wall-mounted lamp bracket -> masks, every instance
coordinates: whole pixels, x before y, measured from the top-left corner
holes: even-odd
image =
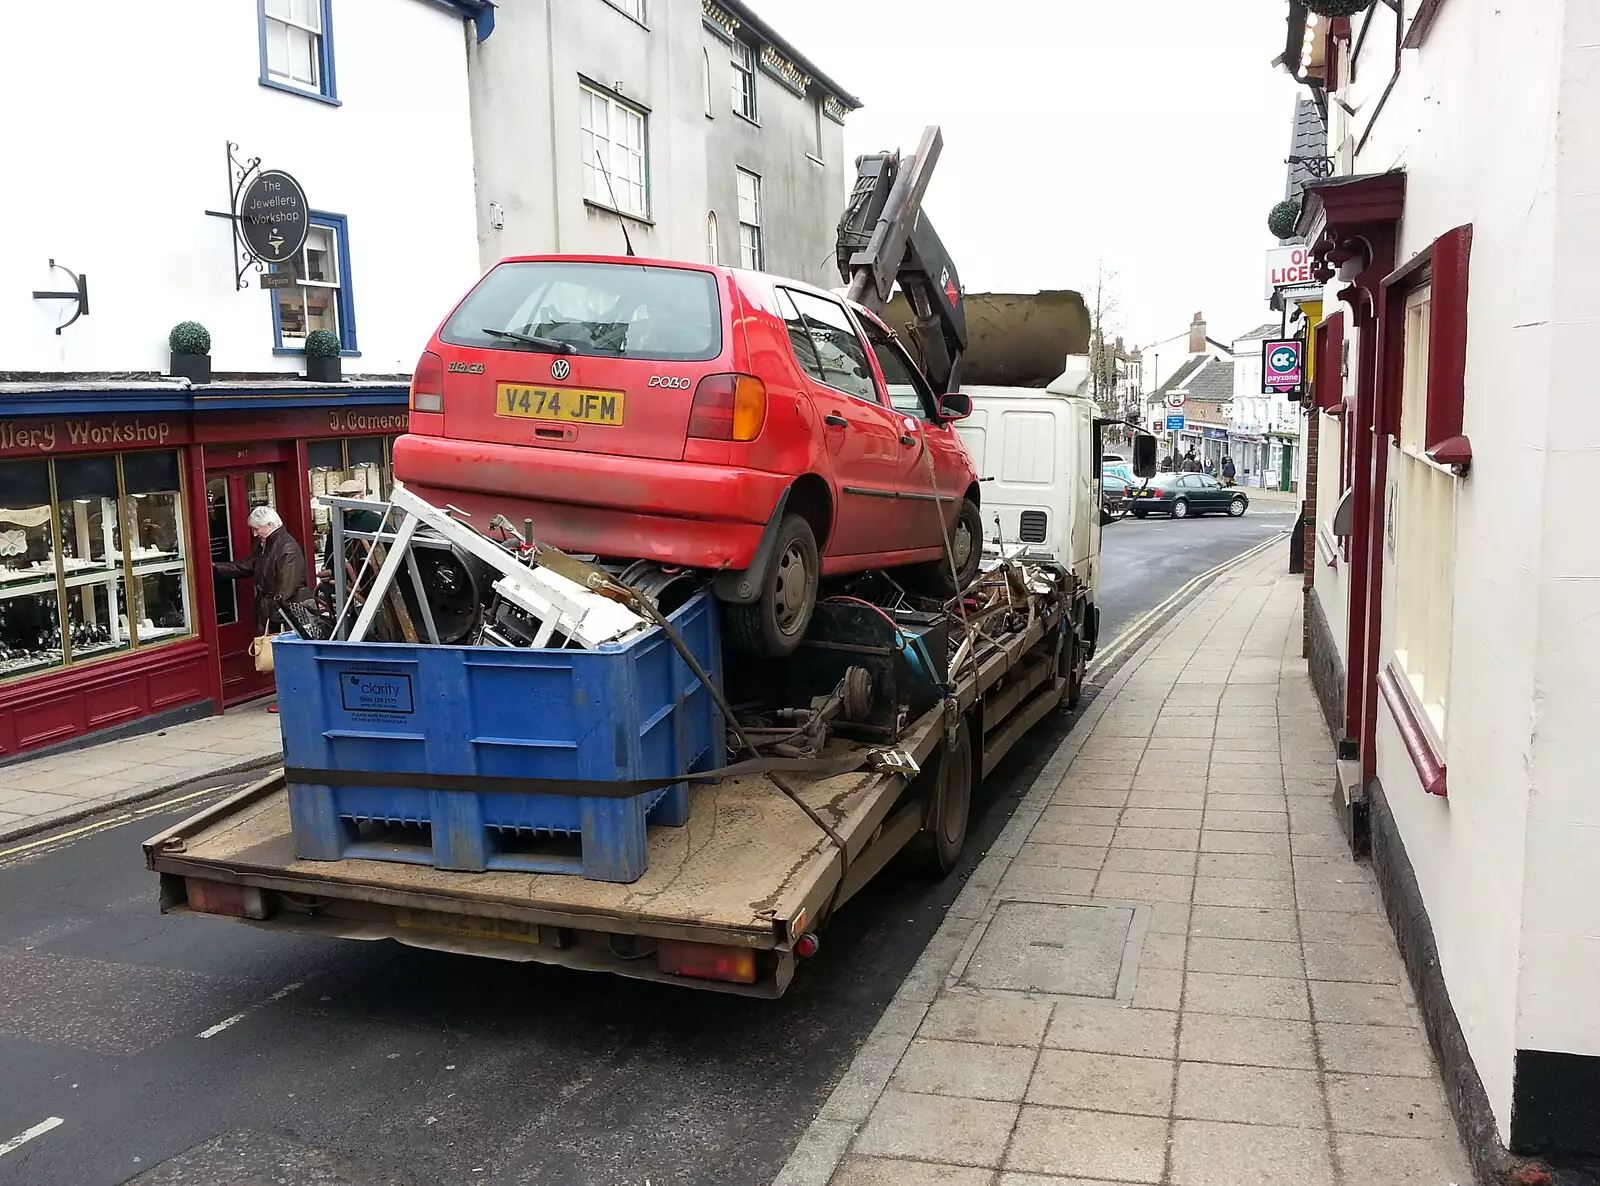
[[[236,292],[249,287],[244,277],[253,264],[257,272],[265,272],[265,265],[247,247],[240,232],[241,217],[238,213],[241,195],[253,176],[260,171],[260,157],[254,157],[242,162],[235,157],[239,144],[229,141],[226,145],[227,171],[230,193],[229,209],[225,212],[205,210],[206,215],[230,220],[236,268]]]
[[[86,275],[77,274],[50,258],[49,268],[62,270],[70,277],[75,287],[70,291],[32,291],[32,297],[36,300],[70,300],[76,302],[77,308],[70,319],[55,328],[55,334],[60,335],[64,329],[76,322],[79,318],[89,313],[89,307]]]

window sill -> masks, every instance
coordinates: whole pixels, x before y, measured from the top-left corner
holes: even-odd
[[[307,90],[263,77],[258,80],[260,85],[265,88],[272,89],[335,107],[342,106],[342,101],[335,96]]]
[[[1444,754],[1423,711],[1414,703],[1407,677],[1392,660],[1379,675],[1377,681],[1382,696],[1395,722],[1424,792],[1444,798],[1448,795]]]
[[[822,159],[814,154],[807,152],[805,155],[808,160],[819,167],[826,168],[826,162]]]
[[[592,199],[584,198],[584,206],[625,219],[647,227],[654,227],[655,223],[649,216],[636,214],[621,210],[613,206]]]
[[[1338,559],[1338,544],[1323,526],[1319,524],[1316,530],[1316,541],[1319,554],[1327,567],[1336,568]]]
[[[273,350],[273,354],[277,356],[288,356],[305,357],[305,349],[301,348],[276,346]],[[361,354],[360,350],[341,349],[340,358],[360,358]]]
[[[762,126],[758,119],[746,115],[735,108],[732,113],[739,119],[758,129]]]

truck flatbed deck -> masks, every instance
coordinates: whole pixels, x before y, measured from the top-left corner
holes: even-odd
[[[688,824],[649,829],[647,871],[636,882],[621,884],[568,875],[502,871],[466,872],[368,859],[302,860],[294,852],[286,784],[281,770],[145,842],[147,866],[161,875],[161,905],[166,913],[232,917],[264,928],[355,939],[391,939],[421,947],[521,961],[540,962],[759,996],[780,996],[795,972],[796,944],[853,895],[924,827],[928,801],[900,774],[865,770],[832,778],[789,778],[794,793],[834,829],[845,851],[765,776],[744,776],[693,786]],[[1060,670],[1060,625],[1072,602],[1065,597],[1048,604],[1024,629],[1000,640],[955,680],[955,700],[971,729],[975,783],[1027,729],[1060,704],[1069,683]],[[950,733],[942,704],[909,725],[897,744],[930,773]],[[743,982],[669,970],[681,966],[651,957],[664,948],[691,962],[739,952],[752,974]],[[823,757],[840,757],[865,744],[835,739]]]

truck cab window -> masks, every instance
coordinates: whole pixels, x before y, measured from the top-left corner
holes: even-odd
[[[887,386],[891,404],[897,411],[930,421],[934,419],[935,404],[932,391],[902,347],[875,323],[863,318],[864,332],[877,358]]]

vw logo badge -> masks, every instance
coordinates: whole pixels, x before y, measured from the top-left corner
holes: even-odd
[[[571,368],[569,363],[564,359],[558,359],[551,365],[551,375],[553,379],[560,380],[566,379],[570,374]]]

